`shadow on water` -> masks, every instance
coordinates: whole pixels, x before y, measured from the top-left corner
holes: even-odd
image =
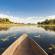
[[[0,27],[0,31],[2,31],[2,30],[6,31],[10,28],[6,27]]]
[[[55,26],[38,26],[43,28],[47,31],[55,31]]]

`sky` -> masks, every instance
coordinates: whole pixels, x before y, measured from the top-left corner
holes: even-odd
[[[36,23],[36,22],[41,20],[41,21],[45,19],[50,17],[50,18],[54,17],[55,19],[55,0],[0,0],[0,17],[10,17],[10,19],[16,22],[18,22],[23,23],[21,22],[26,23]]]

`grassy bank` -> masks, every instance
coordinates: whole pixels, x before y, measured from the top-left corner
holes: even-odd
[[[12,24],[7,23],[9,24],[2,23],[1,22],[0,27],[8,27],[19,26],[33,26],[33,24],[14,24],[10,23]],[[35,23],[34,26],[36,26]]]

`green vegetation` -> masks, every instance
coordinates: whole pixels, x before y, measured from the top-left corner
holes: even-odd
[[[3,24],[6,23],[14,23],[12,22],[7,18],[0,18],[0,24],[3,23]]]
[[[5,29],[6,31],[6,27],[7,28],[15,26],[19,27],[20,26],[32,26],[37,24],[33,24],[29,23],[28,24],[20,23],[16,23],[11,21],[7,18],[0,18],[0,27],[1,29]]]
[[[48,20],[47,18],[46,20],[42,22],[38,22],[38,25],[51,25],[49,26],[54,25],[55,27],[55,19],[50,19]]]
[[[41,27],[45,29],[46,30],[51,31],[55,31],[55,19],[48,19],[50,20],[46,19],[45,21],[39,22],[38,23],[38,27]]]

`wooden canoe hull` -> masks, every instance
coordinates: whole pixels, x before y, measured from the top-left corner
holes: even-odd
[[[22,34],[24,35],[20,36],[21,37],[17,39],[14,43],[10,45],[11,46],[7,48],[7,51],[6,49],[2,55],[48,55],[37,43],[33,40],[29,38],[27,34]]]

